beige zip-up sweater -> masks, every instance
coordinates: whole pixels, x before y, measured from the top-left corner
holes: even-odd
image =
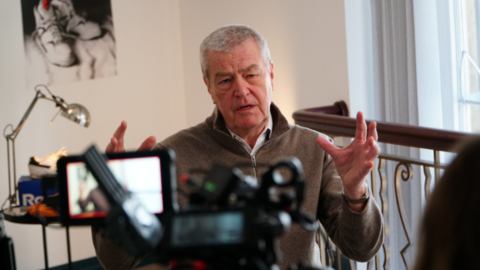
[[[295,125],[290,125],[277,107],[273,103],[271,109],[273,124],[273,129],[270,137],[253,157],[229,134],[221,114],[215,109],[212,115],[203,122],[195,126],[181,131],[158,143],[156,147],[173,149],[176,154],[177,175],[186,172],[202,180],[214,164],[239,167],[245,174],[255,176],[259,179],[269,168],[281,159],[288,157],[297,157],[303,163],[306,191],[303,209],[317,217],[325,228],[329,236],[347,257],[359,261],[367,261],[375,255],[383,243],[383,220],[379,209],[373,198],[369,199],[362,213],[351,212],[342,194],[342,183],[331,158],[316,142],[316,137],[325,135],[309,129]],[[320,261],[314,233],[306,231],[297,224],[293,224],[289,232],[280,238],[280,245],[283,259],[279,266],[285,270],[290,264],[299,262],[314,263]],[[135,258],[126,254],[117,246],[113,244],[98,233],[93,232],[93,240],[98,258],[105,269],[130,269],[143,258]],[[185,205],[187,199],[179,194],[179,205]],[[188,189],[179,182],[177,187],[188,193]]]

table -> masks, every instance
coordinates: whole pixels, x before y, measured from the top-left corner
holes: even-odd
[[[10,222],[20,224],[24,224],[41,225],[42,227],[43,242],[44,256],[45,269],[49,269],[48,260],[48,256],[46,236],[46,232],[45,228],[48,224],[53,223],[60,223],[59,217],[54,217],[46,218],[42,217],[41,219],[36,217],[30,216],[26,211],[26,207],[14,206],[10,208],[7,208],[2,211],[6,220]],[[68,269],[72,270],[71,252],[70,247],[69,226],[65,226],[66,230],[67,247],[68,261]]]

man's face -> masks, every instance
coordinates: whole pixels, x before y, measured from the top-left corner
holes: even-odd
[[[270,63],[270,73],[262,60],[256,41],[249,40],[231,52],[223,52],[207,51],[207,58],[209,65],[209,83],[205,82],[214,103],[222,114],[229,129],[243,138],[247,136],[257,136],[263,130],[267,123],[270,111],[270,105],[272,101],[273,81],[274,76],[273,63]]]

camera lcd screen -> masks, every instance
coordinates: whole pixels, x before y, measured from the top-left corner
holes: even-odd
[[[143,157],[139,158],[115,159],[107,161],[107,165],[123,188],[135,194],[150,213],[159,214],[163,212],[162,188],[161,182],[160,161],[158,157]],[[88,172],[83,162],[74,162],[66,164],[67,178],[69,216],[74,219],[105,216],[109,209],[108,203],[100,189],[97,182],[90,172]]]
[[[171,190],[176,190],[175,180],[175,175],[172,170],[174,154],[165,150],[153,150],[155,151],[118,153],[108,154],[107,165],[116,179],[124,189],[134,194],[151,214],[159,215],[176,207],[176,198]],[[60,215],[63,225],[88,225],[99,224],[107,214],[109,210],[109,204],[99,186],[97,181],[87,169],[80,156],[70,156],[59,159],[57,165],[58,169],[61,205],[60,210]]]
[[[195,246],[218,245],[238,244],[243,242],[244,234],[244,215],[240,212],[224,212],[220,213],[209,214],[205,213],[203,214],[179,215],[173,216],[171,242],[172,247],[188,247]]]

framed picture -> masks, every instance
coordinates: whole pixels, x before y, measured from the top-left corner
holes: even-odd
[[[112,76],[116,75],[116,49],[111,4],[110,0],[21,0],[27,81],[28,88],[38,84],[52,85],[59,83],[81,81]]]

